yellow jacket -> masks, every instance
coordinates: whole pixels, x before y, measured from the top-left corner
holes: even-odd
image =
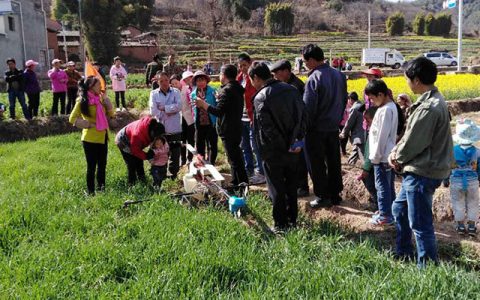
[[[98,131],[94,126],[93,128],[83,129],[82,132],[81,140],[87,142],[100,144],[104,144],[108,135],[108,130]],[[96,123],[96,105],[89,105],[89,112],[90,116],[86,116],[81,113],[80,101],[77,101],[70,115],[69,120],[70,124],[75,124],[75,121],[80,117],[92,123]],[[103,99],[102,102],[104,110],[108,112],[107,113],[107,117],[113,117],[114,113],[113,109],[107,110],[106,105],[103,103]]]

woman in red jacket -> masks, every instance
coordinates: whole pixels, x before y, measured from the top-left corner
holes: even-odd
[[[151,117],[145,117],[129,124],[119,131],[115,140],[116,144],[119,148],[128,169],[128,182],[130,186],[136,183],[137,179],[145,183],[146,181],[143,161],[151,159],[154,157],[154,152],[150,149],[145,153],[143,149],[149,146],[155,138],[164,135],[165,129],[161,123],[158,123],[156,119]]]

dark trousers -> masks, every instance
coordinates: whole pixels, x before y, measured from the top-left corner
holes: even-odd
[[[240,145],[241,143],[241,134],[237,137],[228,137],[222,138],[222,140],[227,158],[231,168],[232,182],[231,180],[232,185],[237,185],[241,183],[248,183],[248,178]]]
[[[15,119],[15,108],[16,100],[17,98],[22,108],[23,113],[25,118],[27,119],[31,119],[31,116],[29,115],[28,108],[25,102],[25,95],[24,91],[20,91],[10,90],[8,93],[10,115],[11,119]]]
[[[284,228],[296,224],[298,212],[297,193],[297,169],[298,155],[290,153],[280,153],[266,157],[263,157],[263,163],[269,196],[273,203],[273,218],[276,227]]]
[[[54,92],[53,95],[53,101],[51,113],[54,117],[54,115],[58,115],[58,105],[60,101],[60,114],[65,114],[66,94],[66,92]]]
[[[125,162],[127,166],[128,174],[128,183],[129,185],[133,185],[139,180],[143,182],[146,182],[143,160],[140,159],[135,156],[132,155],[121,150],[120,151]]]
[[[37,117],[38,115],[39,106],[40,98],[40,94],[39,92],[37,93],[29,93],[27,94],[28,98],[28,109],[30,117]]]
[[[318,197],[330,199],[333,197],[337,197],[343,189],[343,184],[341,170],[341,161],[338,131],[327,132],[309,131],[306,136],[305,141],[306,148],[307,164],[314,188],[314,194]]]
[[[125,91],[115,91],[115,99],[116,107],[119,108],[120,106],[120,100],[121,98],[121,103],[123,108],[126,108],[125,99]]]
[[[308,170],[305,156],[305,152],[303,149],[299,155],[298,163],[297,176],[298,179],[297,184],[297,188],[302,189],[307,191],[309,190],[308,179]]]
[[[67,91],[67,100],[66,113],[69,114],[70,114],[73,109],[75,105],[78,94],[78,88],[74,87],[69,87]]]
[[[182,142],[185,144],[189,144],[193,146],[194,146],[195,142],[195,126],[194,124],[188,125],[184,119],[182,117]],[[187,151],[186,147],[182,147],[181,150],[181,165],[184,165],[188,162],[192,161],[194,155]]]
[[[171,175],[172,175],[172,179],[175,179],[178,173],[179,169],[180,158],[181,146],[181,133],[177,133],[179,134],[166,134],[165,137],[169,145],[170,152],[169,156],[168,169]]]
[[[348,142],[348,138],[349,140],[348,136],[341,139],[340,138],[340,143],[341,151],[343,155],[346,155],[346,149]],[[343,130],[344,126],[340,126],[340,133]]]
[[[197,125],[196,128],[195,140],[198,153],[208,160],[213,165],[215,165],[217,155],[218,151],[218,136],[215,127],[211,125]],[[206,154],[207,142],[209,146],[208,157],[207,159],[205,155]]]
[[[92,143],[83,141],[83,146],[87,163],[87,173],[86,177],[88,192],[89,194],[93,194],[95,191],[95,173],[96,171],[97,185],[98,190],[103,190],[105,186],[105,177],[107,161],[108,147],[107,141],[105,144]]]
[[[154,187],[161,187],[161,186],[167,175],[167,167],[166,165],[164,166],[152,166],[150,170],[153,180],[153,183]]]

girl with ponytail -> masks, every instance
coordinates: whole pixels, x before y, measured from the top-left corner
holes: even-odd
[[[85,154],[87,165],[87,192],[91,195],[95,194],[95,172],[97,180],[97,190],[103,190],[105,186],[105,174],[108,150],[108,132],[109,126],[107,118],[114,116],[113,106],[105,94],[101,93],[100,81],[95,76],[90,76],[79,81],[79,97],[70,115],[69,122],[79,128],[83,129],[81,138]]]

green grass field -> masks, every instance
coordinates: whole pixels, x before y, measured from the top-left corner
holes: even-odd
[[[330,223],[312,224],[306,221],[304,228],[290,232],[284,237],[271,236],[258,229],[248,227],[233,218],[224,210],[208,207],[201,209],[189,209],[176,203],[165,195],[156,195],[148,188],[140,186],[129,189],[125,186],[126,169],[117,149],[110,144],[106,191],[94,197],[84,197],[85,164],[79,134],[44,138],[34,141],[0,145],[0,299],[85,299],[89,298],[112,299],[116,298],[131,299],[225,298],[300,299],[475,299],[480,293],[480,280],[477,273],[447,262],[420,272],[414,264],[395,262],[388,251],[383,249],[372,239],[360,236],[350,239],[348,232]],[[261,194],[249,198],[249,206],[258,217],[271,225],[269,202]],[[152,199],[153,201],[127,209],[121,209],[122,202],[129,199]]]

